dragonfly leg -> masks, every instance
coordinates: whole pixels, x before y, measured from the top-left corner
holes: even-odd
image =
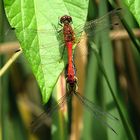
[[[62,55],[60,60],[62,60],[64,55],[65,49],[67,47],[64,46],[63,48]]]

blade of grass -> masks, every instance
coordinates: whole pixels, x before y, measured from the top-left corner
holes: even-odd
[[[12,89],[8,91],[9,93],[9,102],[10,108],[9,113],[10,111],[9,115],[10,113],[10,120],[9,118],[11,127],[10,131],[14,134],[13,135],[15,140],[19,140],[17,139],[23,140],[28,139],[27,131],[23,122],[20,114],[19,111],[16,100],[16,97],[12,91]]]
[[[20,51],[13,54],[13,55],[6,63],[0,70],[0,77],[2,77],[2,76],[9,68],[16,60],[18,58],[22,52],[23,51]]]
[[[65,101],[64,104],[60,104],[63,106],[59,106],[62,108],[58,109],[54,114],[53,112],[52,120],[53,118],[52,127],[52,139],[54,140],[58,139],[56,140],[67,140],[69,136],[68,131],[68,126],[67,111],[66,107],[67,101]],[[57,90],[56,89],[53,95],[54,100],[52,101],[58,101],[58,98],[62,98],[60,97],[64,95],[61,94],[65,91],[63,90],[64,88],[64,80],[61,76],[58,81],[56,86]]]
[[[96,58],[94,54],[92,52],[91,55],[89,57],[88,65],[87,69],[87,73],[85,89],[85,96],[92,101],[97,104],[99,103],[99,95],[97,89],[98,83],[99,85],[97,78],[98,80],[99,75],[100,75],[98,71],[98,66]],[[92,140],[93,138],[96,139],[102,139],[104,135],[104,130],[102,129],[103,127],[98,121],[94,120],[92,115],[88,112],[85,110],[87,110],[86,107],[84,111],[83,122],[83,128],[81,138],[83,140],[87,140],[85,139]],[[97,8],[98,8],[95,2],[94,1],[90,1],[89,5],[88,20],[91,20],[97,17]],[[97,38],[94,40],[98,40],[98,36]],[[101,85],[100,86],[101,88]]]
[[[1,135],[2,139],[8,140],[10,138],[9,135],[9,131],[8,127],[9,129],[8,120],[8,113],[7,113],[9,108],[8,95],[8,74],[7,74],[2,78],[0,78],[0,88],[1,86],[0,91],[0,119]],[[0,14],[1,12],[0,21],[0,41],[1,43],[4,39],[3,36],[4,18],[3,1],[0,1]],[[4,57],[2,56],[0,56],[0,66],[2,66],[4,62]]]
[[[122,21],[123,25],[127,31],[131,40],[139,53],[140,55],[140,44],[138,40],[136,38],[132,30],[124,18],[121,18],[121,23]]]
[[[87,72],[86,82],[85,89],[85,93],[84,95],[89,99],[91,99],[91,101],[96,102],[96,97],[95,99],[96,93],[96,87],[97,81],[98,71],[98,67],[95,56],[93,55],[91,55],[89,59],[88,67]],[[94,138],[92,137],[95,133],[97,134],[96,132],[98,124],[95,123],[93,119],[93,115],[92,117],[91,114],[87,113],[85,109],[84,113],[83,124],[83,130],[82,130],[83,132],[81,137],[83,140],[88,139],[88,140],[92,140]],[[91,131],[89,130],[93,130],[93,132]],[[95,136],[97,136],[96,134]]]
[[[104,77],[106,81],[109,88],[110,92],[112,96],[118,111],[124,127],[129,140],[135,140],[135,138],[134,134],[127,121],[123,114],[123,113],[119,104],[119,101],[116,97],[111,85],[108,77],[105,70],[104,66],[97,50],[95,47],[96,46],[92,44],[92,46],[91,46],[97,58],[100,69],[101,70]]]
[[[1,91],[1,98],[2,102],[1,103],[1,125],[2,135],[2,139],[8,140],[10,137],[9,122],[8,115],[9,117],[8,110],[9,112],[9,107],[8,94],[8,90],[7,85],[8,87],[7,79],[8,81],[8,76],[7,74],[2,78],[0,79],[1,81],[2,90]]]
[[[117,93],[117,88],[115,76],[115,71],[113,63],[113,52],[111,42],[109,36],[109,34],[110,30],[106,29],[105,31],[100,34],[101,51],[100,54],[101,54],[100,58],[102,59],[102,63],[103,63],[106,74],[108,76],[109,80],[111,83],[111,85],[110,85],[113,91],[116,91],[113,93]],[[104,101],[105,109],[107,109],[107,104],[109,108],[111,108],[112,109],[108,110],[110,114],[112,114],[117,117],[118,116],[118,112],[115,109],[115,103],[112,97],[111,96],[109,87],[108,89],[108,84],[106,82],[105,78],[103,77],[103,83]],[[117,134],[120,133],[124,134],[124,131],[121,126],[117,126],[118,122],[113,121],[112,123],[107,117],[107,120],[106,120],[116,132]],[[107,0],[103,1],[101,1],[99,7],[99,14],[100,16],[104,15],[107,11]],[[121,138],[122,136],[120,134],[115,136],[112,132],[107,129],[108,139],[108,140],[111,139],[117,140]],[[106,21],[109,25],[109,20],[112,20],[110,19],[106,19]],[[105,76],[104,75],[101,69],[101,72],[103,76]]]

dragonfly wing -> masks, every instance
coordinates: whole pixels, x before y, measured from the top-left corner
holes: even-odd
[[[115,117],[109,113],[108,113],[104,111],[100,109],[102,108],[100,108],[92,102],[86,98],[82,96],[77,92],[75,92],[74,95],[79,99],[80,103],[86,107],[86,109],[88,109],[96,119],[97,120],[98,120],[104,125],[111,129],[113,132],[117,134],[115,130],[103,119],[106,117],[107,117],[111,119],[119,121],[117,120],[119,119]]]
[[[42,124],[46,124],[49,125],[49,123],[46,123],[46,122],[49,117],[50,119],[53,114],[54,113],[58,111],[69,99],[71,95],[72,94],[66,94],[60,98],[57,103],[58,104],[52,105],[53,107],[46,112],[47,111],[42,112],[37,118],[38,119],[36,119],[32,122],[31,127],[33,131],[34,132],[42,126]]]
[[[40,36],[44,37],[44,35],[47,41],[48,39],[48,43],[46,44],[43,43],[45,42],[40,43],[40,48],[44,49],[42,48],[46,49],[46,47],[54,49],[52,48],[56,48],[57,45],[58,47],[58,45],[62,47],[63,46],[64,46],[63,34],[61,30],[59,31],[58,31],[55,29],[39,29],[29,28],[25,28],[13,27],[11,28],[4,34],[8,35],[9,33],[14,31],[19,34],[19,33],[23,33],[26,37],[24,38],[23,36],[22,41],[20,38],[20,41],[29,42],[29,40],[31,37],[33,42],[36,36]],[[52,41],[49,39],[53,37],[56,37],[57,41],[52,40]]]
[[[92,107],[92,109],[94,109],[97,113],[101,115],[100,117],[106,116],[107,117],[113,120],[119,121],[118,120],[118,118],[109,113],[108,113],[104,111],[102,110],[104,109],[102,109],[94,103],[85,97],[82,96],[78,93],[74,94],[76,95],[82,100],[80,101],[84,101],[82,102]]]
[[[36,55],[38,55],[43,59],[47,61],[39,61],[41,62],[33,65],[41,65],[41,66],[53,64],[55,63],[58,64],[62,62],[62,58],[64,61],[67,57],[67,53],[62,54],[64,53],[63,52],[65,45],[62,35],[62,32],[60,31],[58,32],[54,30],[48,30],[48,31],[44,29],[40,29],[36,30],[37,29],[28,28],[21,30],[21,29],[17,27],[18,28],[14,28],[10,31],[16,31],[18,33],[22,32],[27,36],[24,38],[22,38],[21,42],[28,42],[28,46],[32,46],[30,45],[34,44],[34,48],[32,54],[33,53],[36,53]],[[44,37],[45,35],[46,40],[49,40],[49,43],[45,44],[44,42],[37,41],[39,42],[38,45],[35,43],[34,42],[34,41],[38,35],[39,34]],[[56,37],[58,41],[51,41],[48,39],[52,34],[54,31],[56,35]],[[28,47],[29,48],[24,51],[30,51],[30,49],[32,48]],[[36,52],[37,49],[34,49],[38,46],[38,52]],[[32,41],[29,41],[30,38],[32,38]],[[64,55],[64,57],[61,56]]]
[[[47,28],[44,29],[44,28],[39,28],[39,29],[36,29],[36,28],[29,28],[28,26],[27,28],[22,28],[22,27],[11,27],[10,29],[8,29],[8,31],[5,33],[8,34],[10,31],[17,31],[17,32],[27,32],[32,34],[38,34],[38,33],[42,33],[42,34],[44,33],[44,34],[50,34],[50,35],[55,33],[58,34],[58,31],[56,29],[47,29]],[[61,33],[60,31],[59,33]],[[61,30],[60,30],[61,31]]]
[[[103,16],[97,19],[86,22],[84,26],[84,24],[80,25],[74,29],[76,33],[76,36],[80,37],[80,36],[83,30],[84,31],[85,31],[88,37],[93,36],[102,31],[109,28],[109,29],[113,28],[113,27],[118,25],[120,22],[119,18],[118,13],[120,13],[121,9],[120,8],[116,8],[118,9],[115,9],[109,12]],[[107,21],[109,20],[110,22]]]

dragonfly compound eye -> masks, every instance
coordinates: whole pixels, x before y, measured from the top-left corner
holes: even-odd
[[[68,23],[72,22],[72,20],[71,16],[65,15],[60,18],[60,22],[61,24],[64,23],[68,22]]]

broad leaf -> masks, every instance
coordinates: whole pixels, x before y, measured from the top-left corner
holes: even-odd
[[[129,8],[130,11],[132,12],[136,19],[140,26],[140,7],[139,9],[140,5],[140,1],[138,0],[124,0],[124,1]]]
[[[72,16],[73,20],[73,24],[76,28],[79,24],[84,24],[86,18],[88,5],[88,0],[76,0],[72,1],[66,0],[28,0],[24,1],[16,0],[5,0],[4,2],[7,16],[11,26],[15,28],[17,37],[21,45],[23,52],[29,63],[38,82],[41,90],[43,99],[43,103],[47,102],[55,85],[55,84],[67,61],[66,56],[64,60],[60,62],[61,51],[59,46],[60,42],[60,38],[57,37],[58,30],[60,30],[59,19],[62,16],[66,14]]]

